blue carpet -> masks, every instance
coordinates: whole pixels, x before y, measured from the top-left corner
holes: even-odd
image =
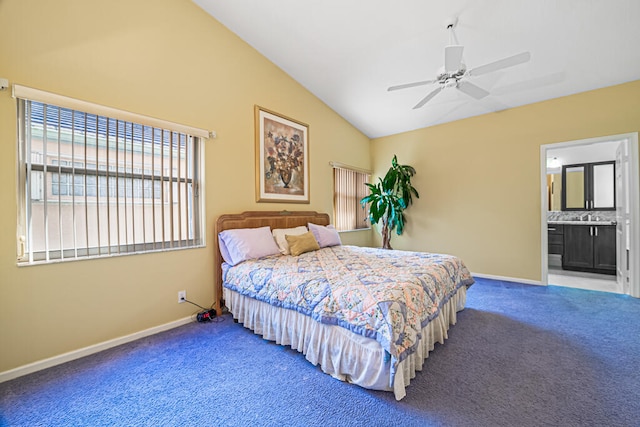
[[[396,403],[392,393],[371,391],[335,380],[307,362],[299,352],[265,341],[225,316],[222,322],[203,324],[194,323],[39,372],[0,384],[0,426],[189,426],[194,425],[263,426],[640,426],[640,301],[626,296],[551,286],[542,287],[479,279],[468,291],[467,308],[459,314],[458,323],[451,328],[446,345],[436,345],[422,372],[411,382],[405,399]]]

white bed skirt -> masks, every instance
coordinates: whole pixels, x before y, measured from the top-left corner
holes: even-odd
[[[306,359],[314,365],[319,365],[324,372],[342,381],[347,381],[368,389],[393,391],[398,401],[407,395],[405,389],[418,371],[422,370],[423,364],[436,342],[444,344],[449,326],[456,324],[456,313],[465,307],[467,286],[462,286],[458,291],[444,306],[437,317],[426,325],[422,331],[422,338],[416,351],[400,363],[392,383],[390,358],[377,341],[353,333],[342,327],[323,324],[293,310],[274,307],[265,303],[224,288],[224,298],[228,309],[239,322],[264,338],[282,345],[287,345],[305,355]]]

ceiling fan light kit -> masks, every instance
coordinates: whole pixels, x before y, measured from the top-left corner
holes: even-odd
[[[454,30],[458,21],[458,17],[452,17],[445,22],[446,28],[449,32],[449,45],[445,46],[444,63],[434,80],[426,80],[392,86],[387,91],[392,91],[438,83],[437,87],[430,92],[415,105],[413,109],[421,108],[441,91],[446,88],[455,88],[476,99],[481,99],[489,95],[488,91],[468,81],[468,77],[473,77],[521,64],[529,61],[531,57],[530,52],[524,52],[468,70],[463,60],[464,46],[458,43]]]

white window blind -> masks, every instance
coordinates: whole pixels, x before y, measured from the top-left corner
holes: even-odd
[[[18,99],[18,199],[18,263],[31,263],[68,260],[203,246],[204,242],[201,186],[204,131],[38,91],[15,87],[14,94]]]
[[[340,231],[344,231],[369,228],[367,221],[367,212],[360,204],[360,200],[368,194],[368,187],[364,184],[369,182],[370,176],[368,172],[345,166],[332,163],[334,174],[334,220],[336,229]]]

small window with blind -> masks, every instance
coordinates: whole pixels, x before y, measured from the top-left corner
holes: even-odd
[[[367,212],[360,204],[360,200],[368,194],[368,187],[364,184],[370,181],[370,173],[350,167],[333,164],[334,176],[334,224],[337,230],[344,231],[363,229],[369,228]]]
[[[14,86],[14,95],[18,101],[18,264],[31,264],[204,246],[203,219],[203,198],[200,192],[203,153],[202,142],[207,135],[205,131],[26,88]]]

